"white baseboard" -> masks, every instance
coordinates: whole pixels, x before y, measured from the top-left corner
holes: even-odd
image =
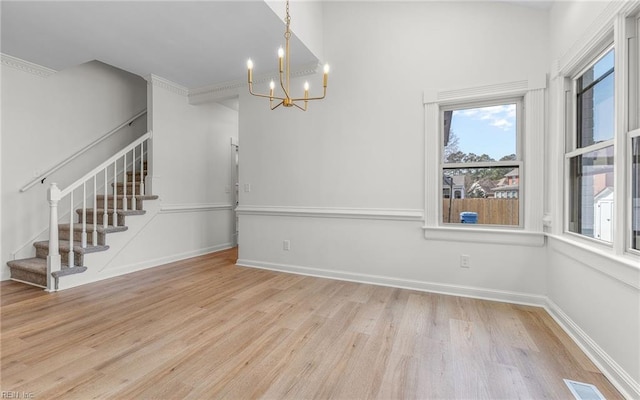
[[[551,300],[545,296],[482,288],[394,278],[390,277],[314,268],[244,259],[238,259],[235,265],[298,274],[354,282],[401,288],[420,291],[510,303],[535,306],[544,308],[548,313],[623,395],[629,399],[640,399],[640,385],[622,368],[594,341]]]
[[[640,383],[636,381],[621,367],[585,332],[556,304],[551,300],[547,298],[544,308],[549,314],[571,338],[597,367],[622,394],[626,399],[640,399]]]
[[[437,283],[389,277],[385,276],[355,273],[340,271],[273,263],[243,259],[238,259],[236,265],[298,274],[346,281],[371,284],[426,292],[504,302],[542,307],[546,304],[546,297],[538,295],[466,286]]]
[[[84,274],[74,275],[60,280],[60,286],[59,290],[64,290],[94,282],[98,282],[107,279],[164,265],[174,262],[207,254],[232,248],[232,243],[223,243],[217,245],[195,250],[149,260],[118,267],[118,268],[102,270],[100,274],[90,276],[88,280],[75,280],[67,278],[79,277],[82,278]]]

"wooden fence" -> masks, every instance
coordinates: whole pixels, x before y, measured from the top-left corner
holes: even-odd
[[[443,222],[448,223],[460,223],[460,212],[476,212],[478,215],[478,224],[511,225],[519,225],[519,199],[479,198],[465,198],[463,199],[443,199]]]

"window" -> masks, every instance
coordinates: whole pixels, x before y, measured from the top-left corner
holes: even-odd
[[[610,243],[613,241],[614,217],[615,213],[614,160],[615,115],[614,92],[615,85],[614,62],[614,49],[609,49],[582,73],[574,79],[575,90],[576,118],[576,129],[569,143],[571,151],[566,155],[569,166],[569,218],[568,231]]]
[[[473,223],[487,225],[520,226],[520,214],[521,206],[519,198],[522,163],[519,148],[519,141],[522,110],[522,99],[510,99],[499,102],[481,103],[443,108],[441,113],[442,127],[442,157],[441,164],[443,188],[442,207],[442,223],[448,224]]]
[[[632,155],[631,159],[632,171],[632,183],[631,188],[632,194],[631,198],[632,206],[631,243],[631,249],[640,250],[640,132],[638,132],[632,140]]]

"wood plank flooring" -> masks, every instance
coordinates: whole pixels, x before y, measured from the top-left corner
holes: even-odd
[[[31,394],[34,399],[256,399],[573,399],[562,378],[592,383],[610,400],[622,397],[543,309],[253,269],[234,266],[238,252],[232,249],[52,294],[14,282],[1,282],[1,391]]]

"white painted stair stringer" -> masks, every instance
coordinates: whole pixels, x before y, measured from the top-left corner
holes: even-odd
[[[62,290],[90,283],[133,272],[147,267],[141,268],[130,267],[118,268],[118,266],[111,265],[111,261],[122,253],[132,250],[132,243],[134,238],[145,231],[145,229],[157,216],[161,210],[160,200],[145,200],[143,208],[146,214],[141,215],[127,216],[124,224],[128,227],[127,231],[108,234],[105,241],[110,248],[106,251],[87,254],[84,257],[84,265],[88,269],[83,273],[60,277],[58,290]]]

